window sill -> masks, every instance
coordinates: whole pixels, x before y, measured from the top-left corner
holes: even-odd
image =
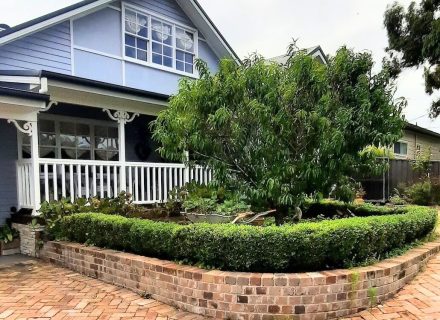
[[[186,77],[195,79],[199,79],[199,75],[198,75],[197,71],[193,74],[188,73],[171,68],[148,62],[144,62],[136,59],[124,56],[123,59],[124,62],[127,62],[135,64],[140,65],[154,69],[155,69],[175,74]]]

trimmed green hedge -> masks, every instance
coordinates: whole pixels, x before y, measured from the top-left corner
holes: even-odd
[[[172,223],[157,222],[92,213],[72,215],[64,218],[61,224],[64,235],[72,241],[136,253],[147,256],[181,261],[202,266],[234,271],[279,272],[306,271],[343,267],[355,263],[359,263],[371,258],[380,258],[386,253],[423,238],[435,228],[437,217],[437,211],[429,208],[412,206],[406,208],[404,214],[399,214],[352,218],[274,227],[257,227],[253,226],[198,224],[184,226]]]

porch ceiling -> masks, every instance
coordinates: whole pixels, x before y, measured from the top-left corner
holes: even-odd
[[[143,97],[139,95],[109,90],[102,88],[98,88],[80,84],[74,84],[61,81],[48,79],[48,93],[50,96],[52,101],[79,105],[104,109],[111,109],[120,110],[147,115],[157,116],[159,112],[163,110],[168,106],[168,102],[147,97]]]

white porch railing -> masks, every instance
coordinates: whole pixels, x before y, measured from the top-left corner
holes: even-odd
[[[41,197],[42,201],[58,200],[62,198],[69,198],[73,201],[79,198],[86,197],[114,198],[122,191],[126,191],[132,194],[134,203],[141,204],[161,203],[167,200],[169,192],[176,187],[180,187],[191,180],[200,183],[209,183],[212,178],[211,170],[200,167],[188,168],[181,164],[146,163],[130,162],[125,163],[117,162],[77,160],[45,159],[39,159]],[[20,207],[33,207],[31,172],[31,161],[18,161],[17,165]],[[125,169],[125,181],[122,180],[121,171]]]
[[[17,163],[17,182],[18,198],[19,206],[22,208],[33,208],[34,202],[33,184],[32,165],[32,160],[23,160],[18,162]]]

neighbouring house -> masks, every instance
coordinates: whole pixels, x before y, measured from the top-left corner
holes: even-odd
[[[213,72],[217,71],[219,59],[226,57],[239,61],[238,57],[196,0],[86,0],[79,3],[11,28],[0,24],[0,165],[1,169],[0,190],[0,225],[9,215],[11,207],[37,210],[42,201],[94,196],[113,197],[122,191],[129,191],[137,204],[148,204],[166,200],[168,191],[190,180],[205,182],[211,178],[211,172],[203,168],[187,168],[182,164],[167,163],[155,151],[148,124],[162,110],[167,107],[169,97],[177,92],[179,80],[185,77],[195,80],[198,76],[194,64],[195,58],[202,58]]]
[[[308,55],[312,56],[320,62],[324,64],[328,64],[328,60],[326,55],[322,49],[320,45],[305,49],[304,48],[304,52]],[[267,59],[267,61],[271,62],[275,62],[285,66],[288,61],[289,57],[289,56],[285,54],[278,56]]]
[[[432,161],[440,161],[440,134],[422,127],[410,123],[406,123],[403,136],[399,141],[394,144],[392,150],[396,159],[406,160],[415,160],[417,153],[423,154],[430,152]]]

